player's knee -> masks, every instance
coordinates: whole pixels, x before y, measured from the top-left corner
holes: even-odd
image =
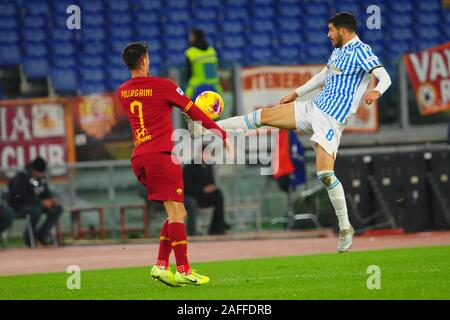
[[[317,174],[318,178],[327,189],[330,189],[340,182],[334,174],[334,171],[330,170],[327,171],[318,171]]]

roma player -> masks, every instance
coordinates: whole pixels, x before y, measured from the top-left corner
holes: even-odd
[[[131,79],[122,84],[117,91],[117,95],[127,115],[133,132],[134,148],[131,159],[132,168],[139,182],[147,188],[147,199],[162,202],[169,218],[163,224],[160,235],[160,244],[157,261],[151,271],[151,276],[170,286],[178,286],[186,284],[202,285],[209,282],[209,278],[201,275],[192,270],[188,262],[187,249],[187,240],[184,222],[186,211],[184,205],[184,191],[181,164],[172,162],[172,155],[173,143],[171,139],[173,128],[171,117],[172,113],[172,105],[180,108],[191,118],[202,123],[206,128],[211,130],[223,138],[225,146],[229,149],[229,145],[226,132],[221,129],[194,104],[173,81],[163,78],[149,76],[149,64],[148,45],[140,42],[134,42],[127,45],[123,51],[122,58],[131,73]],[[169,256],[173,249],[175,255],[177,270],[175,274],[170,271],[169,264]]]

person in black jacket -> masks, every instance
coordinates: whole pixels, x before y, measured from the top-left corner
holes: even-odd
[[[5,205],[0,204],[0,235],[11,226],[12,223],[14,218],[14,212],[12,209]]]
[[[8,202],[18,216],[28,214],[30,215],[32,227],[36,238],[41,244],[46,245],[50,244],[49,239],[49,234],[52,228],[57,222],[63,212],[63,208],[53,197],[49,189],[47,181],[45,177],[46,163],[43,158],[38,157],[26,166],[25,170],[17,173],[9,183],[9,197]],[[46,213],[47,217],[43,224],[38,229],[37,226],[42,213]],[[24,233],[25,243],[30,246],[29,234],[26,230]]]
[[[209,235],[223,234],[231,227],[225,222],[224,215],[224,199],[221,191],[214,181],[213,165],[201,164],[186,164],[183,168],[183,175],[185,191],[185,194],[194,197],[197,201],[198,206],[201,208],[214,207],[213,217],[209,229]]]

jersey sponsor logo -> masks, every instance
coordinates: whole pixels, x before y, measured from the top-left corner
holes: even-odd
[[[184,95],[184,93],[181,88],[177,87],[176,91],[182,96]]]

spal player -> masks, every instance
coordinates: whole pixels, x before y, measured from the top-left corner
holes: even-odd
[[[205,128],[212,129],[224,139],[225,146],[229,148],[227,134],[202,112],[183,92],[174,82],[168,79],[149,76],[149,64],[148,45],[144,43],[134,42],[127,45],[123,51],[122,58],[131,73],[131,79],[122,84],[117,91],[117,95],[126,113],[132,129],[135,147],[132,154],[131,162],[134,173],[141,184],[147,188],[147,196],[149,200],[162,202],[169,218],[163,224],[160,235],[160,245],[157,260],[151,271],[151,276],[170,286],[180,286],[186,284],[202,285],[209,282],[209,278],[196,273],[189,265],[187,253],[187,240],[184,219],[186,215],[184,204],[184,190],[181,165],[174,163],[171,156],[173,145],[171,138],[173,128],[171,115],[173,105],[179,107],[193,119],[201,121]],[[175,255],[177,270],[175,274],[170,271],[169,264],[169,258],[172,248]]]
[[[340,232],[338,246],[338,252],[346,252],[351,247],[354,231],[348,219],[347,209],[343,187],[334,173],[334,164],[341,136],[350,114],[356,113],[360,100],[367,88],[372,73],[379,81],[376,87],[365,95],[365,101],[369,104],[376,100],[387,90],[391,83],[391,79],[379,59],[374,53],[369,45],[362,42],[356,34],[356,21],[353,15],[342,11],[328,20],[328,36],[334,48],[325,68],[305,84],[280,100],[280,104],[272,108],[262,109],[243,116],[235,117],[216,122],[223,129],[238,129],[251,130],[266,126],[292,130],[298,130],[312,134],[311,141],[316,152],[316,165],[317,175],[326,188],[339,222]],[[313,100],[301,102],[295,100],[309,92],[323,87]],[[204,130],[196,125],[192,121],[188,121],[189,129],[194,137],[202,134]]]

